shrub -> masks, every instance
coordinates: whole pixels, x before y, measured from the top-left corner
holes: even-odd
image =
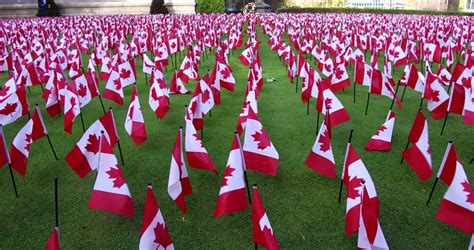
[[[167,8],[164,4],[164,0],[153,0],[150,7],[150,14],[167,14],[169,13]]]
[[[225,3],[224,5],[224,0],[197,0],[196,3],[196,12],[199,13],[224,13],[226,10]]]
[[[385,14],[406,14],[429,15],[457,15],[474,16],[474,13],[463,12],[441,11],[417,10],[392,9],[372,9],[350,8],[311,8],[289,7],[279,8],[278,11],[280,13],[362,13]]]

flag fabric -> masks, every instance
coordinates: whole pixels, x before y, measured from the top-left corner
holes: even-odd
[[[393,111],[389,110],[387,117],[385,121],[378,129],[371,138],[365,148],[368,151],[390,151],[391,147],[391,143],[393,131],[394,130],[395,118],[395,114]]]
[[[16,90],[9,95],[5,97],[0,98],[0,123],[4,126],[14,122],[19,118],[29,113],[29,109],[28,102],[24,85],[16,85]]]
[[[166,226],[165,222],[160,209],[157,202],[151,186],[147,186],[145,205],[143,216],[141,234],[140,232],[139,250],[153,250],[158,249],[169,250],[173,250],[174,248],[171,237]]]
[[[246,184],[244,178],[244,162],[242,158],[242,151],[240,143],[239,135],[235,134],[229,154],[225,171],[219,194],[214,212],[214,218],[233,213],[247,209],[249,204],[248,202],[246,190]]]
[[[329,115],[331,123],[331,128],[335,126],[350,120],[349,114],[340,101],[336,96],[330,89],[323,86],[319,91],[319,95],[318,99],[316,103],[318,111],[323,114]]]
[[[430,177],[432,173],[431,153],[430,150],[429,135],[428,122],[420,110],[412,126],[409,136],[409,140],[413,145],[403,152],[402,155],[403,157],[421,180],[426,182]]]
[[[186,94],[190,92],[185,88],[183,81],[178,75],[177,71],[175,71],[173,75],[173,77],[170,83],[170,85],[169,90],[171,94]]]
[[[99,140],[99,148],[98,153],[99,155],[96,167],[98,172],[96,180],[89,202],[89,208],[93,209],[106,211],[124,216],[132,217],[134,212],[133,201],[121,169],[112,148],[104,134],[102,134]]]
[[[429,71],[426,80],[425,92],[428,88],[430,93],[429,96],[427,107],[431,114],[434,119],[441,119],[445,117],[448,108],[449,100],[449,96],[448,94],[439,81],[437,76],[433,76]],[[423,97],[426,97],[424,92]]]
[[[70,83],[67,87],[65,92],[64,111],[64,131],[69,134],[72,134],[73,124],[77,116],[79,116],[81,111],[79,100],[77,93],[76,85],[72,83]]]
[[[362,195],[364,191],[364,186],[367,191],[366,202],[370,202],[372,209],[378,213],[378,197],[375,188],[375,186],[367,169],[355,150],[350,143],[348,143],[344,163],[342,179],[347,190],[346,195],[347,197],[346,210],[345,229],[346,237],[348,237],[359,230],[360,220],[360,211],[362,200]],[[361,184],[364,180],[365,185]]]
[[[114,67],[112,70],[110,75],[107,81],[106,86],[103,92],[103,97],[116,103],[121,106],[123,103],[124,96],[123,87],[120,75],[118,71],[118,67]]]
[[[0,168],[1,168],[6,164],[10,164],[11,162],[10,156],[8,152],[7,146],[4,133],[3,132],[3,127],[0,123]]]
[[[163,74],[159,70],[154,70],[152,76],[151,81],[151,85],[149,93],[149,105],[158,118],[163,119],[168,112],[169,108],[169,96],[166,87],[166,85]]]
[[[246,124],[243,149],[246,169],[250,170],[254,170],[268,175],[275,176],[277,171],[278,165],[279,155],[276,149],[272,143],[267,132],[265,130],[257,115],[249,105]]]
[[[274,250],[279,249],[278,243],[272,227],[259,194],[256,186],[253,187],[252,212],[253,241],[257,244],[270,250]]]
[[[45,249],[46,250],[60,250],[59,235],[59,229],[58,227],[54,227],[52,232],[46,244]]]
[[[332,179],[336,178],[335,160],[334,159],[333,150],[331,144],[331,137],[330,132],[327,125],[328,115],[325,120],[322,124],[314,144],[311,151],[306,159],[305,163],[307,167],[319,173]]]
[[[125,121],[125,129],[132,139],[137,146],[139,146],[145,142],[147,137],[146,129],[142,112],[140,104],[137,93],[137,87],[135,84],[132,94],[131,100]]]
[[[108,111],[105,115],[100,118],[89,127],[71,151],[67,154],[65,159],[69,165],[76,173],[80,178],[84,178],[86,176],[93,170],[97,169],[97,166],[99,158],[99,144],[101,136],[101,131],[104,131],[104,135],[108,142],[113,147],[117,143],[118,137],[112,111]]]
[[[26,124],[17,134],[13,140],[10,152],[11,164],[12,168],[23,176],[25,176],[28,158],[32,141],[33,120],[31,118]]]
[[[170,169],[168,184],[168,192],[171,197],[182,211],[183,214],[185,214],[187,209],[186,207],[185,198],[186,195],[192,195],[192,189],[189,177],[187,171],[182,151],[182,132],[181,128],[178,132],[172,155]]]

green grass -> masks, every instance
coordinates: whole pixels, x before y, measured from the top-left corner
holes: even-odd
[[[166,192],[172,148],[178,127],[184,125],[184,105],[189,103],[191,95],[172,96],[170,111],[163,121],[156,118],[148,104],[148,89],[141,68],[141,59],[137,60],[139,94],[149,139],[137,149],[123,128],[132,88],[126,88],[124,106],[120,107],[106,100],[105,105],[114,107],[115,120],[121,140],[125,161],[123,172],[134,200],[135,216],[131,219],[105,212],[88,209],[88,201],[97,174],[93,173],[81,180],[64,161],[65,156],[83,134],[79,119],[75,122],[73,136],[63,133],[63,118],[46,118],[40,87],[33,87],[28,95],[31,106],[39,102],[45,116],[45,122],[60,160],[54,160],[46,138],[32,144],[26,177],[15,174],[20,197],[15,199],[7,167],[0,170],[0,249],[43,249],[54,224],[53,177],[59,176],[60,239],[63,249],[136,249],[138,245],[147,182],[151,181],[159,204],[176,248],[181,249],[253,249],[250,210],[217,219],[212,218],[235,127],[244,97],[248,69],[237,60],[241,48],[231,56],[230,61],[237,84],[235,93],[222,90],[222,104],[212,109],[212,117],[205,118],[204,144],[220,172],[219,177],[209,172],[188,168],[194,193],[186,199],[188,206],[185,223],[181,221],[181,212]],[[306,106],[300,102],[300,93],[295,94],[295,85],[289,83],[284,66],[266,44],[268,39],[260,33],[262,44],[260,48],[264,77],[276,77],[276,83],[265,83],[259,101],[259,116],[280,155],[279,169],[275,178],[254,172],[248,172],[249,183],[257,183],[275,233],[282,248],[303,249],[355,249],[358,236],[344,237],[345,202],[337,203],[339,180],[330,180],[308,169],[303,163],[315,140],[316,122],[315,100],[311,101],[310,115],[306,115]],[[337,95],[351,114],[351,121],[334,128],[332,142],[339,177],[342,170],[343,159],[350,128],[354,128],[353,145],[366,165],[374,181],[380,201],[380,222],[389,246],[395,249],[465,249],[469,243],[470,236],[434,218],[438,205],[447,187],[443,184],[439,184],[429,207],[425,204],[434,179],[421,183],[407,164],[399,165],[400,156],[419,105],[419,94],[410,89],[406,92],[403,111],[394,110],[397,114],[391,152],[365,152],[364,146],[386,117],[391,101],[386,97],[372,96],[368,115],[364,116],[367,88],[358,86],[354,105],[352,87]],[[438,170],[448,140],[453,139],[468,176],[474,175],[473,165],[467,164],[474,155],[473,128],[462,124],[460,116],[450,115],[444,136],[439,135],[443,121],[434,121],[425,109],[429,121],[434,173]],[[95,98],[83,111],[86,128],[102,115],[99,100]],[[28,118],[24,117],[5,127],[6,139],[9,144]],[[199,68],[201,74],[214,65],[213,54],[204,59]],[[4,73],[0,78],[2,84],[8,77]],[[192,82],[186,88],[193,90],[196,82]],[[394,75],[399,78],[402,70],[398,68]],[[167,71],[167,80],[171,80],[171,70]],[[348,73],[353,78],[352,66]]]

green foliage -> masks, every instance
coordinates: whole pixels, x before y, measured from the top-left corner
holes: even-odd
[[[199,13],[224,13],[226,10],[224,2],[224,0],[197,0],[196,3],[196,12]]]
[[[150,8],[150,14],[167,14],[169,13],[168,10],[164,4],[164,0],[153,0],[151,5]]]
[[[303,8],[293,6],[289,7],[285,7],[278,9],[278,13],[362,13],[385,14],[406,14],[429,15],[450,15],[469,16],[473,16],[474,13],[449,11],[440,11],[418,10],[413,10],[391,9],[372,9],[350,8]]]

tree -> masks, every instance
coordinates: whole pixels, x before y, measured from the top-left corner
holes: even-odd
[[[150,7],[150,14],[167,14],[169,13],[167,8],[164,4],[164,0],[153,0]]]
[[[460,1],[458,0],[447,0],[448,2],[448,11],[459,11],[459,7]]]

